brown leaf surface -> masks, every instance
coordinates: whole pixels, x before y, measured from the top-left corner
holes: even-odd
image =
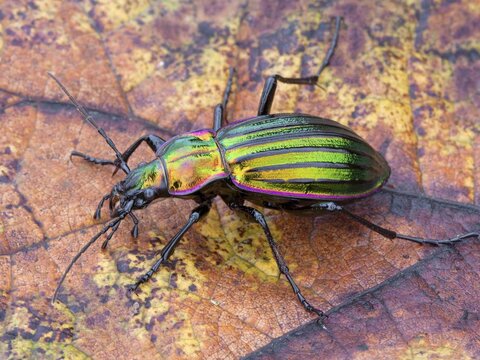
[[[122,150],[142,134],[153,132],[167,138],[185,131],[211,126],[213,106],[220,101],[229,66],[236,66],[238,77],[229,108],[229,119],[254,116],[265,76],[275,73],[291,76],[316,72],[332,36],[332,15],[345,17],[333,64],[321,76],[323,90],[281,85],[274,106],[275,111],[298,111],[332,118],[352,127],[385,155],[394,170],[387,191],[351,205],[349,209],[377,223],[403,233],[442,238],[479,228],[480,178],[479,136],[480,82],[480,4],[470,1],[286,2],[268,1],[223,2],[129,1],[4,1],[0,6],[0,129],[0,354],[4,357],[127,359],[152,358],[312,358],[408,358],[418,356],[433,358],[478,358],[480,354],[480,243],[472,239],[451,247],[426,247],[398,240],[390,241],[340,216],[301,217],[266,210],[271,228],[302,291],[313,303],[331,314],[324,332],[298,304],[285,280],[279,273],[260,228],[241,219],[218,200],[205,220],[189,231],[169,262],[138,295],[129,295],[125,289],[150,267],[158,251],[186,220],[193,203],[175,198],[162,201],[140,213],[141,235],[132,241],[128,226],[122,226],[105,252],[95,245],[76,265],[63,286],[58,305],[49,304],[57,281],[75,253],[102,226],[91,218],[97,202],[121,176],[111,177],[111,169],[96,167],[68,157],[73,149],[109,159],[113,153],[91,127],[84,123],[45,72],[53,71],[82,103],[96,112],[95,117]],[[144,148],[132,161],[152,158]]]

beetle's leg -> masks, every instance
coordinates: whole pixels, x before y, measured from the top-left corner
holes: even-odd
[[[152,134],[148,134],[143,136],[139,138],[132,144],[129,147],[126,151],[122,153],[122,157],[125,162],[128,162],[129,157],[133,154],[141,143],[145,141],[152,151],[156,154],[159,149],[166,141],[156,135]],[[114,161],[114,165],[116,165],[116,169],[114,170],[113,175],[118,171],[120,167],[119,168],[120,163],[118,159]]]
[[[134,224],[134,225],[131,231],[131,235],[135,238],[139,237],[138,236],[138,225],[139,221],[137,217],[132,213],[134,212],[130,212],[129,215],[131,218]]]
[[[422,244],[440,245],[443,244],[452,244],[463,240],[472,237],[480,237],[480,232],[472,232],[459,235],[449,239],[439,240],[427,239],[400,234],[394,231],[384,228],[373,223],[355,214],[332,202],[327,202],[329,203],[324,203],[313,205],[312,208],[322,209],[332,211],[339,211],[349,216],[350,218],[387,238],[392,239],[396,238],[410,241]]]
[[[97,158],[91,156],[77,151],[72,151],[70,155],[70,157],[71,157],[75,156],[80,157],[89,162],[91,162],[98,165],[115,165],[115,163],[113,160],[109,160]]]
[[[99,219],[101,218],[101,210],[103,206],[105,201],[109,199],[111,196],[111,194],[109,193],[104,196],[103,196],[98,205],[94,214],[94,219],[98,220]]]
[[[97,125],[93,118],[83,106],[79,104],[75,98],[71,95],[65,87],[52,73],[48,72],[48,74],[58,85],[67,96],[71,102],[77,110],[81,114],[85,121],[92,125],[105,140],[115,153],[118,161],[119,167],[127,174],[131,171],[121,157],[121,154],[115,145],[112,139],[106,134],[105,130]]]
[[[123,159],[126,164],[129,158],[143,141],[147,143],[154,153],[158,152],[157,151],[165,141],[161,138],[153,134],[148,134],[150,135],[145,135],[136,140],[122,155],[121,153]],[[116,166],[114,173],[115,174],[120,168],[121,163],[119,159],[114,160],[109,160],[97,158],[91,156],[77,151],[72,151],[70,157],[75,156],[80,157],[89,162],[100,165],[112,165]]]
[[[159,268],[169,257],[185,233],[197,222],[205,215],[207,214],[211,207],[211,202],[207,201],[194,209],[191,213],[188,221],[170,241],[166,245],[161,251],[160,257],[155,263],[150,270],[146,273],[133,285],[129,287],[129,291],[136,291],[139,286],[143,283],[147,282],[152,276]]]
[[[338,15],[335,19],[335,31],[330,46],[320,67],[316,75],[300,78],[287,78],[278,74],[268,77],[265,82],[260,101],[257,116],[270,114],[270,112],[278,82],[289,84],[310,85],[317,85],[318,80],[321,73],[329,64],[338,41],[341,19]]]
[[[306,299],[301,292],[290,273],[285,261],[279,250],[278,246],[274,240],[264,217],[259,211],[253,208],[233,203],[229,207],[235,210],[239,210],[245,213],[251,217],[262,227],[275,258],[278,267],[281,273],[284,274],[298,299],[307,311],[313,312],[319,316],[321,320],[327,316],[320,310],[312,306]]]
[[[223,99],[222,103],[217,105],[214,110],[214,120],[213,127],[214,131],[217,131],[223,126],[221,125],[226,123],[227,106],[233,82],[233,78],[235,71],[233,67],[230,67],[228,81],[224,92]]]

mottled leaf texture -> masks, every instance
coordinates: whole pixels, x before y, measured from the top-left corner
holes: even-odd
[[[72,149],[111,160],[114,154],[93,128],[86,124],[47,74],[47,70],[58,76],[123,150],[142,134],[153,133],[168,138],[183,132],[212,126],[212,108],[220,101],[231,65],[238,71],[228,112],[229,120],[254,116],[265,77],[276,72],[286,76],[308,75],[317,71],[332,36],[332,16],[343,16],[339,45],[330,67],[321,75],[320,88],[280,85],[273,107],[275,112],[301,112],[331,118],[353,128],[385,156],[393,171],[386,191],[347,206],[350,211],[405,234],[443,238],[480,228],[480,2],[471,0],[285,1],[182,1],[158,0],[75,1],[3,0],[0,6],[0,285],[0,358],[208,359],[413,358],[480,358],[480,242],[473,238],[452,246],[424,246],[400,240],[387,240],[344,217],[333,214],[303,217],[266,210],[267,219],[293,274],[307,299],[330,314],[324,331],[298,303],[284,277],[280,276],[262,231],[216,200],[210,214],[188,232],[168,263],[135,295],[125,289],[150,267],[161,248],[185,222],[194,203],[178,199],[166,199],[137,214],[141,220],[139,239],[131,239],[129,220],[124,223],[104,252],[97,243],[81,258],[67,278],[55,306],[50,303],[57,281],[75,253],[109,219],[107,210],[100,222],[91,219],[97,202],[123,175],[111,177],[112,169],[68,158]],[[151,151],[143,147],[132,163],[152,159]]]

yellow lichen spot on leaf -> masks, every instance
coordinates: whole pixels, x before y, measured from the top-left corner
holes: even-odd
[[[408,54],[403,50],[391,47],[387,48],[383,47],[374,47],[371,51],[364,55],[359,61],[363,62],[366,68],[372,68],[380,66],[383,71],[379,72],[379,76],[371,76],[366,78],[366,92],[372,95],[377,96],[387,97],[391,100],[399,102],[408,101],[409,93],[409,79],[406,70]],[[377,65],[378,61],[382,65]]]
[[[70,21],[71,29],[75,32],[88,34],[97,38],[99,38],[99,34],[94,31],[93,32],[92,26],[88,20],[88,19],[83,13],[77,12],[72,15],[70,19]]]
[[[181,291],[172,293],[170,289],[160,289],[155,292],[155,296],[151,300],[151,306],[144,310],[144,322],[150,324],[154,333],[159,334],[165,334],[167,337],[173,330],[175,334],[175,341],[172,345],[177,350],[181,351],[187,356],[191,356],[201,350],[201,345],[195,335],[191,321],[191,314],[189,309],[174,308],[170,308],[171,297],[178,297],[183,300],[198,301],[198,297]],[[167,352],[173,352],[175,349],[166,349]]]
[[[237,213],[224,217],[224,225],[226,237],[235,255],[239,259],[233,258],[230,261],[245,272],[254,274],[258,272],[265,274],[269,276],[277,277],[279,273],[278,268],[270,248],[263,232],[259,232],[259,225],[255,223],[250,223]],[[273,223],[268,223],[273,236],[276,241],[281,243],[282,236],[281,232],[277,230]]]
[[[217,211],[210,211],[208,215],[199,222],[196,226],[196,230],[200,233],[205,237],[205,244],[208,248],[210,252],[221,256],[225,261],[233,255],[233,250],[230,244],[225,237],[225,232],[221,220]],[[214,266],[214,259],[208,258],[205,260],[210,260]]]
[[[94,12],[101,18],[104,28],[108,30],[112,30],[134,19],[147,10],[151,5],[149,0],[117,0],[113,1],[105,0],[99,0],[94,2],[92,7],[86,9],[87,11],[91,11],[94,5]]]
[[[225,86],[225,78],[220,76],[215,76],[215,74],[208,69],[223,69],[228,67],[227,62],[227,58],[219,52],[210,48],[206,48],[203,53],[200,60],[201,68],[205,70],[201,73],[190,77],[185,81],[177,81],[173,83],[178,97],[171,97],[162,104],[168,109],[176,109],[180,108],[186,112],[196,113],[199,108],[209,108],[215,106],[218,102],[218,94],[215,89],[223,89]]]
[[[84,360],[91,359],[90,357],[72,345],[65,345],[58,343],[47,343],[24,339],[20,338],[20,337],[13,341],[13,345],[12,347],[14,350],[12,354],[14,358],[18,359],[23,358],[32,358],[31,354],[42,354],[42,358],[50,359],[51,358],[59,358],[67,360]]]
[[[463,350],[456,345],[452,345],[448,343],[440,344],[434,344],[427,342],[424,337],[420,336],[412,340],[409,344],[409,346],[405,353],[398,358],[403,359],[449,359],[455,358],[460,359],[470,359],[472,358],[465,353],[459,354],[461,353],[457,352]]]
[[[151,76],[155,70],[156,66],[152,61],[152,51],[141,48],[135,48],[129,55],[129,65],[134,66],[134,70],[128,73],[122,77],[122,86],[126,92],[131,90],[143,81]]]
[[[200,284],[204,283],[208,280],[204,272],[196,266],[193,260],[194,256],[186,250],[180,249],[176,249],[175,254],[171,256],[183,260],[177,263],[177,268],[173,271],[175,271],[176,277],[174,281],[176,288],[180,289],[180,290],[189,292],[189,287],[193,284],[191,283]],[[189,240],[187,236],[184,241],[188,244]],[[173,273],[169,270],[170,275]],[[169,280],[169,285],[171,284]]]
[[[93,276],[93,280],[98,287],[113,286],[117,280],[118,272],[114,261],[108,256],[104,256],[99,260],[98,265],[98,269]]]
[[[164,9],[170,12],[173,12],[177,10],[181,7],[182,3],[181,1],[175,0],[163,0],[159,2]]]
[[[43,354],[42,358],[56,358],[60,356],[65,359],[87,359],[87,356],[70,344],[70,340],[67,338],[62,342],[52,342],[51,338],[55,338],[59,334],[54,334],[52,330],[70,332],[71,328],[70,324],[75,318],[69,314],[68,317],[71,321],[59,323],[54,322],[52,323],[42,317],[42,313],[33,315],[25,304],[22,306],[17,306],[13,308],[14,312],[12,313],[6,330],[13,334],[22,328],[22,336],[17,336],[12,340],[10,352],[12,357],[17,359],[24,358],[31,358],[33,354]],[[28,324],[32,324],[32,315],[38,323],[36,327],[29,327]],[[40,337],[34,339],[35,334],[39,334],[38,330],[41,326],[42,330]]]

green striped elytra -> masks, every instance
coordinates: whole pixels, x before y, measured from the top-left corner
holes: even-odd
[[[234,73],[231,69],[222,103],[215,107],[212,128],[190,132],[174,137],[167,141],[153,134],[143,136],[135,141],[128,149],[121,153],[102,128],[97,125],[91,116],[68,92],[56,77],[48,74],[55,80],[87,122],[94,126],[115,152],[116,160],[100,159],[75,151],[71,154],[98,165],[111,165],[127,174],[125,179],[116,184],[100,201],[95,212],[95,218],[99,219],[104,202],[109,201],[111,220],[104,228],[84,245],[72,260],[62,276],[53,297],[54,302],[68,272],[80,256],[103,235],[108,233],[103,244],[105,248],[123,220],[128,216],[133,222],[132,236],[138,235],[138,221],[133,211],[145,208],[156,199],[172,197],[194,200],[199,204],[191,213],[187,222],[166,245],[152,268],[130,288],[135,290],[150,278],[169,257],[186,231],[207,214],[215,197],[220,196],[231,209],[245,213],[262,227],[281,273],[285,276],[303,307],[323,319],[325,313],[313,306],[303,295],[293,278],[261,212],[255,208],[243,204],[245,200],[260,206],[288,211],[332,211],[344,213],[354,220],[390,239],[396,238],[420,243],[435,244],[449,244],[478,235],[475,231],[444,240],[433,240],[399,234],[372,223],[345,209],[341,204],[371,195],[381,188],[389,178],[390,168],[383,156],[351,129],[332,120],[305,114],[269,114],[278,82],[289,84],[316,85],[320,74],[328,65],[336,46],[341,22],[337,16],[334,35],[328,51],[316,75],[299,78],[290,78],[279,75],[270,76],[266,80],[255,117],[226,125],[226,110]],[[155,154],[155,160],[131,170],[127,163],[131,155],[144,141]]]

